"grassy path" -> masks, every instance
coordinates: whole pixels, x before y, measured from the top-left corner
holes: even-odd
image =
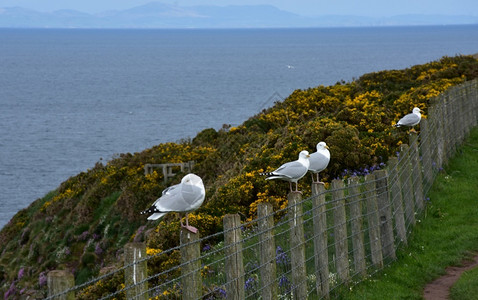
[[[429,194],[430,199],[423,215],[418,217],[417,225],[410,236],[409,245],[406,249],[402,249],[397,253],[398,259],[379,274],[351,288],[349,292],[342,293],[341,299],[423,299],[423,290],[426,284],[444,274],[447,266],[459,265],[465,259],[469,259],[478,252],[478,129],[475,128],[454,157],[439,175]],[[470,279],[473,283],[473,275]]]

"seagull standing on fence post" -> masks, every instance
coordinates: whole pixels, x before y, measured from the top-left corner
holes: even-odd
[[[319,172],[323,171],[328,165],[330,161],[330,155],[329,148],[324,141],[320,141],[316,146],[317,151],[311,154],[309,159],[310,163],[308,170],[311,172],[312,178],[312,183],[316,183],[325,184],[319,181]],[[316,174],[316,179],[315,181],[314,174]]]
[[[295,187],[295,192],[300,192],[298,189],[298,180],[302,178],[307,172],[310,164],[309,159],[310,156],[308,151],[304,150],[299,153],[298,160],[290,162],[284,164],[274,171],[261,173],[259,174],[266,176],[266,180],[275,179],[281,179],[289,182],[291,192],[294,192],[292,188],[292,183],[295,183]]]
[[[140,213],[142,214],[151,213],[153,214],[148,217],[148,220],[156,220],[164,216],[169,212],[186,212],[186,226],[181,221],[181,227],[185,228],[193,233],[197,233],[198,229],[188,224],[188,212],[198,209],[203,203],[205,196],[205,190],[202,179],[197,175],[190,173],[183,177],[180,183],[167,188],[162,192],[162,196],[155,201],[150,208]]]
[[[421,109],[417,107],[415,107],[412,112],[413,113],[408,114],[403,117],[395,124],[392,126],[397,127],[406,126],[411,127],[411,132],[417,132],[412,128],[416,125],[420,123],[421,117]]]

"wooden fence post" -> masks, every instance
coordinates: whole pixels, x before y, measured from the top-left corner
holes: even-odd
[[[378,212],[378,208],[376,190],[375,178],[374,174],[369,174],[365,176],[366,201],[367,205],[368,227],[371,252],[371,257],[373,265],[378,268],[383,268],[383,257],[380,238],[380,228]]]
[[[143,282],[147,277],[147,261],[144,259],[147,257],[146,250],[146,245],[143,243],[127,243],[124,247],[125,254],[125,259],[124,264],[126,268],[125,271],[125,287],[129,289],[126,290],[126,299],[149,299],[148,290],[148,286],[147,281]]]
[[[344,184],[342,180],[332,180],[332,192],[334,207],[333,213],[334,217],[334,236],[336,256],[336,265],[338,277],[343,283],[348,284],[349,280],[349,271],[348,252],[347,229],[344,190]]]
[[[261,296],[263,300],[274,300],[278,298],[278,294],[277,285],[275,281],[276,275],[275,245],[274,238],[274,229],[273,208],[271,203],[261,203],[257,205],[258,220],[259,240],[260,270]]]
[[[314,240],[314,251],[315,263],[316,279],[317,285],[316,283],[317,294],[322,297],[328,299],[330,290],[329,283],[329,272],[328,251],[327,228],[326,203],[325,194],[325,186],[319,183],[312,183],[313,207],[313,218]]]
[[[405,210],[406,220],[408,224],[415,225],[416,222],[415,217],[415,212],[413,194],[413,186],[411,180],[411,173],[409,152],[409,148],[407,144],[402,144],[400,153],[399,166],[400,179],[403,193],[403,198]]]
[[[446,118],[445,109],[444,110],[446,99],[443,94],[440,94],[439,99],[436,104],[436,109],[437,115],[434,117],[438,118],[437,138],[437,143],[438,159],[437,164],[439,168],[446,164],[447,160],[447,145],[448,143],[446,139],[446,133],[447,135],[446,129],[445,118]]]
[[[64,270],[55,270],[48,272],[47,276],[48,296],[51,297],[57,295],[66,291],[74,287],[74,283],[75,283],[73,274],[71,272]],[[69,291],[71,292],[66,293],[54,298],[60,300],[75,300],[75,295],[73,291]]]
[[[362,205],[362,197],[360,196],[359,181],[359,177],[355,176],[348,179],[348,185],[349,195],[347,199],[347,203],[350,209],[351,230],[355,271],[362,277],[365,277],[367,273],[366,268],[365,254],[364,243],[363,222]]]
[[[302,209],[302,197],[301,193],[293,192],[289,192],[288,197],[289,218],[290,234],[291,268],[292,278],[292,291],[294,299],[307,299],[307,278],[305,262],[305,243],[303,222]]]
[[[388,184],[390,188],[390,195],[393,213],[397,234],[399,241],[407,245],[407,238],[405,222],[403,209],[401,188],[398,169],[398,157],[390,157],[388,161],[388,167],[389,179]]]
[[[188,300],[189,299],[200,299],[202,295],[201,262],[200,257],[200,244],[199,240],[200,236],[199,232],[193,233],[184,228],[181,228],[180,235],[180,243],[181,265],[182,263],[181,270],[182,277],[181,281],[182,287],[182,299]]]
[[[379,216],[380,224],[380,228],[382,247],[382,252],[384,256],[395,260],[396,258],[393,229],[393,223],[391,211],[391,205],[389,197],[387,170],[375,170],[374,173],[376,180],[377,201],[378,207]]]
[[[417,209],[417,212],[422,212],[424,208],[423,180],[421,168],[421,164],[419,156],[418,141],[418,137],[415,133],[410,136],[410,159],[412,167],[412,176],[414,196]]]
[[[228,214],[224,216],[223,221],[224,228],[225,256],[226,288],[226,298],[230,300],[241,300],[245,298],[244,277],[244,270],[242,250],[242,245],[240,216],[237,214]]]
[[[422,160],[424,181],[425,190],[429,190],[431,188],[433,181],[432,154],[432,132],[430,126],[429,120],[423,119],[420,125],[421,130],[420,135],[420,147]]]

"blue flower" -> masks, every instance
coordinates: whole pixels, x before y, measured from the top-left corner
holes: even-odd
[[[247,279],[245,283],[245,289],[248,290],[253,288],[254,286],[255,281],[253,277],[251,277]]]
[[[279,246],[277,246],[276,253],[276,261],[279,265],[280,263],[284,264],[287,264],[289,261],[289,259],[286,252],[284,252],[282,248]]]
[[[227,294],[225,290],[221,288],[217,289],[217,290],[222,297],[225,298]]]

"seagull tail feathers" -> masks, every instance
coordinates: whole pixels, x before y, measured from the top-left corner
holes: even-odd
[[[155,213],[153,214],[146,219],[151,220],[156,220],[164,216],[165,215],[167,214],[165,213]]]
[[[163,212],[158,210],[155,206],[153,206],[146,210],[141,212],[140,214],[148,214],[152,213],[153,214],[146,219],[150,220],[156,220],[164,216],[167,212]]]

